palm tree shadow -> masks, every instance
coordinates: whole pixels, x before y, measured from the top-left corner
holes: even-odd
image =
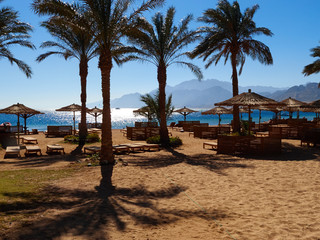
[[[67,155],[66,159],[69,161],[75,161],[79,158],[78,157],[82,155],[82,149],[85,144],[81,143],[80,142],[78,146],[77,144],[77,146],[74,150],[73,149],[69,155]]]
[[[159,201],[163,199],[171,199],[176,197],[187,188],[181,186],[177,186],[151,191],[147,190],[144,186],[140,185],[132,188],[117,188],[108,197],[103,197],[97,192],[93,190],[74,190],[66,189],[50,186],[42,193],[44,197],[40,199],[34,198],[33,194],[21,194],[18,196],[26,201],[19,203],[1,203],[0,207],[3,213],[8,216],[18,213],[35,214],[39,217],[29,223],[25,223],[9,230],[4,237],[0,235],[1,239],[54,239],[67,235],[87,237],[89,239],[109,239],[108,231],[114,226],[119,231],[124,231],[127,227],[127,217],[131,218],[135,224],[145,226],[157,226],[171,224],[177,221],[181,218],[193,218],[195,217],[207,219],[211,217],[219,219],[228,217],[221,211],[215,210],[209,211],[209,216],[201,211],[203,210],[195,211],[179,209],[169,210],[159,207]]]
[[[171,153],[171,156],[165,156],[147,157],[139,155],[138,157],[133,156],[134,160],[130,161],[130,164],[145,168],[164,168],[173,165],[184,163],[194,166],[199,166],[205,168],[210,171],[214,171],[216,173],[222,175],[226,174],[222,171],[228,168],[251,168],[252,166],[248,164],[238,163],[239,159],[233,156],[223,155],[209,154],[205,154],[187,155],[183,153],[179,152],[172,148],[166,148],[165,150]]]

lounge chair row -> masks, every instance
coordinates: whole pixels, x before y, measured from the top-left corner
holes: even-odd
[[[21,152],[24,148],[25,150],[25,155],[33,154],[37,154],[42,155],[42,153],[40,147],[37,145],[28,145],[24,146],[9,146],[6,148],[6,152],[4,158],[5,158],[11,155],[12,156],[16,156],[21,157]],[[60,152],[64,154],[65,154],[64,147],[58,144],[50,144],[52,145],[47,145],[47,153]]]
[[[132,144],[128,143],[127,144],[113,145],[113,151],[116,153],[121,153],[123,152],[128,153],[138,151],[146,151],[155,150],[159,151],[160,149],[160,148],[159,144],[152,144],[136,143]],[[101,152],[101,147],[97,146],[86,146],[88,147],[84,147],[84,153],[92,153],[92,154]]]

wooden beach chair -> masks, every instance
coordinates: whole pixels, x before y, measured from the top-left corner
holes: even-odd
[[[33,153],[37,154],[38,152],[41,156],[42,155],[41,150],[39,146],[35,145],[36,146],[26,146],[26,150],[25,155],[28,155]]]
[[[6,152],[4,158],[5,158],[9,155],[11,155],[19,157],[21,156],[20,154],[20,150],[21,150],[20,146],[7,146],[6,148]]]
[[[88,147],[84,147],[84,153],[86,154],[88,152],[93,154],[100,153],[101,151],[101,147],[97,146],[86,146]]]
[[[50,145],[47,145],[47,153],[61,152],[61,153],[65,154],[64,147],[58,144],[54,144]]]
[[[217,142],[204,142],[203,145],[204,150],[206,147],[207,146],[211,147],[211,149],[217,150]]]
[[[38,144],[38,142],[36,138],[23,136],[22,138],[21,136],[22,142],[22,144],[27,143],[28,144],[29,143],[33,143]]]

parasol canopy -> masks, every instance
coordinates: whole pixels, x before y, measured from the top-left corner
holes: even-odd
[[[285,104],[281,103],[280,103],[272,99],[263,96],[253,92],[252,93],[250,88],[248,91],[249,92],[245,92],[239,95],[233,97],[227,100],[214,104],[217,106],[232,106],[236,105],[241,106],[248,106],[249,118],[249,133],[250,135],[251,121],[251,109],[252,107],[261,106],[281,106]]]
[[[192,113],[197,112],[199,112],[188,108],[184,106],[185,107],[180,109],[173,111],[179,113],[184,116],[184,121],[186,121],[186,116]]]
[[[149,123],[150,121],[151,123],[152,117],[152,113],[151,109],[147,106],[145,106],[138,109],[134,110],[133,109],[133,113],[142,115],[143,116],[147,117]]]
[[[306,103],[295,99],[290,97],[286,99],[280,102],[286,105],[284,105],[284,110],[288,111],[290,119],[292,118],[292,113],[296,111],[298,112],[297,115],[298,118],[299,116],[299,111],[301,107],[301,106],[306,105]]]
[[[97,127],[97,117],[101,115],[102,115],[102,109],[98,108],[95,106],[94,108],[90,109],[89,109],[87,113],[95,117],[95,127]]]
[[[310,103],[306,103],[305,105],[302,105],[300,110],[304,112],[312,112],[316,113],[316,117],[318,120],[319,116],[318,116],[320,112],[320,100],[317,100]]]
[[[80,111],[81,113],[81,106],[73,103],[73,104],[57,109],[56,110],[56,111],[60,111],[73,112],[73,116],[74,128],[74,134],[76,133],[75,122],[75,112]],[[86,111],[89,112],[89,110],[87,107]]]
[[[232,113],[231,109],[229,109],[222,107],[216,107],[214,108],[213,108],[209,110],[205,111],[200,114],[205,115],[218,115],[219,119],[219,123],[218,125],[220,130],[221,114],[232,114]]]
[[[24,130],[26,135],[26,128],[27,130],[26,123],[26,119],[37,114],[44,114],[41,112],[25,106],[25,105],[18,103],[16,104],[14,104],[6,108],[0,110],[0,113],[9,114],[13,114],[17,115],[18,119],[17,125],[18,129],[18,145],[20,142],[20,119],[18,118],[22,117],[24,120]]]

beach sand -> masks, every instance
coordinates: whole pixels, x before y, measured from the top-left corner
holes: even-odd
[[[169,239],[225,239],[316,240],[320,240],[320,165],[319,148],[300,147],[300,140],[283,140],[282,155],[259,157],[241,157],[225,155],[217,155],[215,151],[202,148],[202,143],[208,140],[194,138],[187,133],[173,131],[173,136],[179,136],[184,144],[177,149],[146,152],[139,152],[116,156],[117,162],[114,169],[113,182],[116,188],[113,194],[107,197],[98,195],[95,189],[101,179],[99,167],[84,167],[72,176],[55,181],[46,191],[48,195],[55,195],[56,201],[45,202],[38,208],[30,212],[30,220],[27,224],[13,223],[11,227],[1,235],[5,239]],[[85,161],[86,155],[76,156],[69,154],[78,146],[64,143],[62,138],[46,138],[41,134],[32,136],[38,139],[43,155],[35,157],[9,158],[3,159],[4,150],[0,151],[1,171],[30,168],[41,169],[54,169],[68,167],[78,161]],[[45,155],[46,144],[59,143],[65,147],[66,155]],[[117,130],[113,130],[113,145],[130,142]]]

